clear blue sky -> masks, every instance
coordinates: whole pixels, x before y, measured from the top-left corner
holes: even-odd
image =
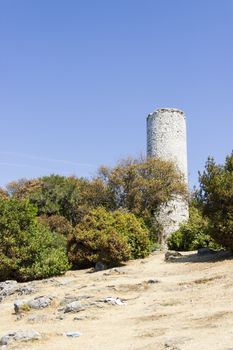
[[[29,178],[54,173],[67,175],[90,176],[100,164],[114,165],[118,159],[131,155],[136,156],[146,152],[146,115],[159,107],[175,107],[185,111],[187,118],[190,185],[197,184],[197,171],[202,170],[208,155],[214,156],[218,162],[223,162],[226,155],[233,150],[233,0],[4,0],[0,0],[0,107],[1,129],[0,146],[0,185],[5,186],[9,181],[25,177]]]

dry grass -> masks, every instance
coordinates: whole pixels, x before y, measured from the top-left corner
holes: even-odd
[[[233,259],[223,260],[203,261],[203,256],[199,263],[197,257],[192,254],[192,261],[186,253],[181,263],[164,263],[164,254],[160,253],[141,261],[133,261],[118,270],[89,273],[85,270],[68,272],[65,276],[43,281],[36,281],[37,293],[19,298],[28,300],[40,295],[52,295],[54,299],[51,306],[42,310],[33,310],[25,312],[21,318],[14,314],[13,303],[17,296],[13,295],[5,299],[0,305],[1,322],[0,327],[0,336],[15,330],[33,329],[44,335],[40,341],[12,344],[7,349],[30,350],[54,349],[59,350],[69,349],[100,350],[156,350],[169,349],[191,350],[202,348],[214,350],[227,350],[232,349],[233,330],[233,282],[232,277]],[[85,309],[75,314],[63,314],[58,311],[62,299],[67,295],[78,296]],[[127,306],[117,306],[106,304],[100,300],[110,296],[122,298],[127,301]],[[83,336],[73,339],[67,338],[62,334],[69,331],[80,331]],[[161,283],[147,283],[158,279]]]

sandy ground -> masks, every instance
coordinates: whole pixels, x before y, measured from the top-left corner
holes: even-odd
[[[187,253],[175,262],[164,262],[164,253],[157,253],[144,260],[131,261],[123,267],[93,273],[89,270],[71,271],[64,276],[36,282],[34,283],[38,291],[34,294],[23,296],[12,295],[3,300],[0,304],[0,336],[6,335],[9,331],[33,329],[41,333],[43,339],[25,343],[11,343],[7,349],[51,349],[62,350],[66,349],[103,350],[143,350],[178,349],[182,350],[205,349],[233,350],[233,258],[227,258],[217,259],[213,256],[199,258],[194,254]],[[40,295],[52,295],[54,299],[50,307],[40,310],[31,310],[19,317],[14,313],[13,304],[17,298],[28,300]],[[83,312],[63,314],[58,311],[62,299],[67,295],[79,297],[84,307]],[[112,305],[102,302],[106,297],[118,297],[125,301],[124,305]],[[64,332],[77,331],[82,334],[77,338],[67,338]]]

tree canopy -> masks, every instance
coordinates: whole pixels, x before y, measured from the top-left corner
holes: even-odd
[[[224,165],[217,165],[213,158],[208,158],[206,163],[204,172],[199,174],[200,189],[198,193],[198,198],[205,216],[209,218],[210,224],[210,234],[218,243],[232,250],[233,250],[233,152],[231,155],[227,156]]]

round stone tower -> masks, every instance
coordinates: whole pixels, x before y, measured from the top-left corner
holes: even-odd
[[[147,156],[160,158],[160,159],[174,162],[183,175],[186,183],[188,186],[187,157],[186,128],[186,122],[184,112],[177,109],[169,108],[162,108],[148,115],[147,120]],[[170,234],[178,229],[180,224],[188,219],[188,204],[186,200],[180,196],[174,196],[174,198],[167,203],[161,206],[157,220],[162,224],[163,230],[159,239],[162,245],[166,246],[166,239]]]

